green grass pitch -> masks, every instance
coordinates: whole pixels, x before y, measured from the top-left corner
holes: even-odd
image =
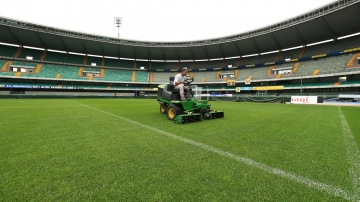
[[[155,99],[1,99],[0,107],[0,201],[356,201],[360,200],[360,160],[359,156],[360,134],[359,120],[360,107],[351,107],[223,102],[210,102],[213,109],[225,111],[225,118],[178,125],[166,119],[166,115],[160,113],[159,105]]]

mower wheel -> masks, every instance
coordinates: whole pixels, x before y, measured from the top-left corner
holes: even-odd
[[[166,109],[168,107],[164,104],[160,104],[160,111],[162,114],[166,114]]]
[[[212,117],[210,113],[208,112],[207,112],[203,114],[203,118],[207,119],[211,119]]]
[[[177,106],[173,104],[171,104],[167,107],[166,111],[167,117],[170,120],[174,120],[176,116],[181,115],[183,113],[182,109]]]

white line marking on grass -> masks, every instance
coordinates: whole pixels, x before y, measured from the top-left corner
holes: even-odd
[[[360,195],[359,197],[360,189],[360,153],[358,145],[356,143],[355,139],[349,126],[344,116],[340,106],[338,107],[339,111],[339,115],[341,120],[343,136],[344,138],[344,142],[347,150],[348,160],[350,166],[349,170],[352,181],[353,188],[355,193],[353,197],[358,201],[360,201]]]
[[[274,174],[284,178],[286,178],[307,186],[318,190],[327,192],[329,194],[341,197],[347,200],[354,200],[353,195],[342,189],[341,188],[315,181],[308,178],[297,175],[293,173],[281,170],[258,162],[249,158],[244,157],[230,153],[202,143],[198,142],[182,137],[173,134],[150,126],[128,119],[124,117],[101,110],[78,102],[76,102],[84,106],[104,113],[121,119],[128,122],[139,126],[156,132],[167,136],[183,142],[194,146],[199,147],[204,150],[210,151],[218,154],[235,160],[246,164],[259,169],[268,173]]]

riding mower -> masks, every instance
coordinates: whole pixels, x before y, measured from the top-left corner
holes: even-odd
[[[174,77],[169,77],[170,83],[168,84],[163,84],[158,86],[157,100],[160,104],[160,111],[162,114],[166,114],[168,119],[173,121],[178,124],[200,121],[203,119],[207,119],[224,118],[224,112],[210,109],[210,104],[208,104],[208,100],[201,100],[201,91],[197,90],[195,96],[194,95],[191,83],[195,80],[187,78],[184,82],[184,86],[189,86],[189,93],[192,97],[187,100],[182,102],[179,90],[174,88]],[[202,89],[196,87],[198,89]]]

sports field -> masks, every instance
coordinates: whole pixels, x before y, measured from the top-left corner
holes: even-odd
[[[360,107],[340,106],[240,103],[232,102],[211,102],[213,109],[225,111],[225,118],[180,125],[174,124],[159,112],[159,105],[155,99],[1,99],[0,104],[0,201],[360,201],[360,129],[359,125]]]

